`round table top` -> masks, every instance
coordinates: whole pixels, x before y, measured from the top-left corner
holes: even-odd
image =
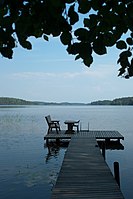
[[[75,120],[67,120],[63,123],[67,124],[72,123],[77,123],[79,121]]]

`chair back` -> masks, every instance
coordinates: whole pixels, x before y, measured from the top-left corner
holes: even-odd
[[[45,117],[46,121],[47,121],[48,125],[49,126],[51,122],[51,118],[49,114],[48,116]]]

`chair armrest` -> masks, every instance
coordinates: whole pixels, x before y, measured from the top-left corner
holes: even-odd
[[[53,120],[50,122],[55,123],[59,123],[61,121],[57,120]]]
[[[74,124],[79,124],[80,120],[76,121],[75,120]]]

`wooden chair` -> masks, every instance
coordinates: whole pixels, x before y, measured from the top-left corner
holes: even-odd
[[[51,120],[51,119],[50,115],[46,116],[45,115],[46,122],[47,120],[48,128],[48,134],[51,130],[52,132],[52,129],[56,129],[56,132],[59,133],[59,132],[61,129],[60,130],[60,125],[59,120]]]
[[[74,123],[73,127],[76,127],[77,128],[77,132],[79,132],[79,126],[80,120],[78,120],[78,121]]]

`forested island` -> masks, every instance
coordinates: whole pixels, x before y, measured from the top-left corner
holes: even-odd
[[[100,101],[91,102],[91,105],[133,105],[133,97],[124,97],[122,98],[117,98],[113,100],[98,100]]]
[[[75,103],[63,102],[59,103],[53,102],[47,102],[33,101],[29,101],[21,99],[16,98],[4,97],[0,97],[0,105],[87,105],[89,104],[81,103]]]
[[[0,105],[33,105],[34,103],[30,101],[28,101],[21,99],[16,98],[4,97],[0,97]]]
[[[47,102],[33,101],[29,101],[21,99],[16,98],[4,97],[0,97],[0,105],[69,105],[67,106],[72,105],[83,105],[81,106],[86,105],[133,105],[133,97],[128,97],[118,98],[111,100],[100,100],[89,103],[75,103],[63,102],[59,103],[53,102]]]

